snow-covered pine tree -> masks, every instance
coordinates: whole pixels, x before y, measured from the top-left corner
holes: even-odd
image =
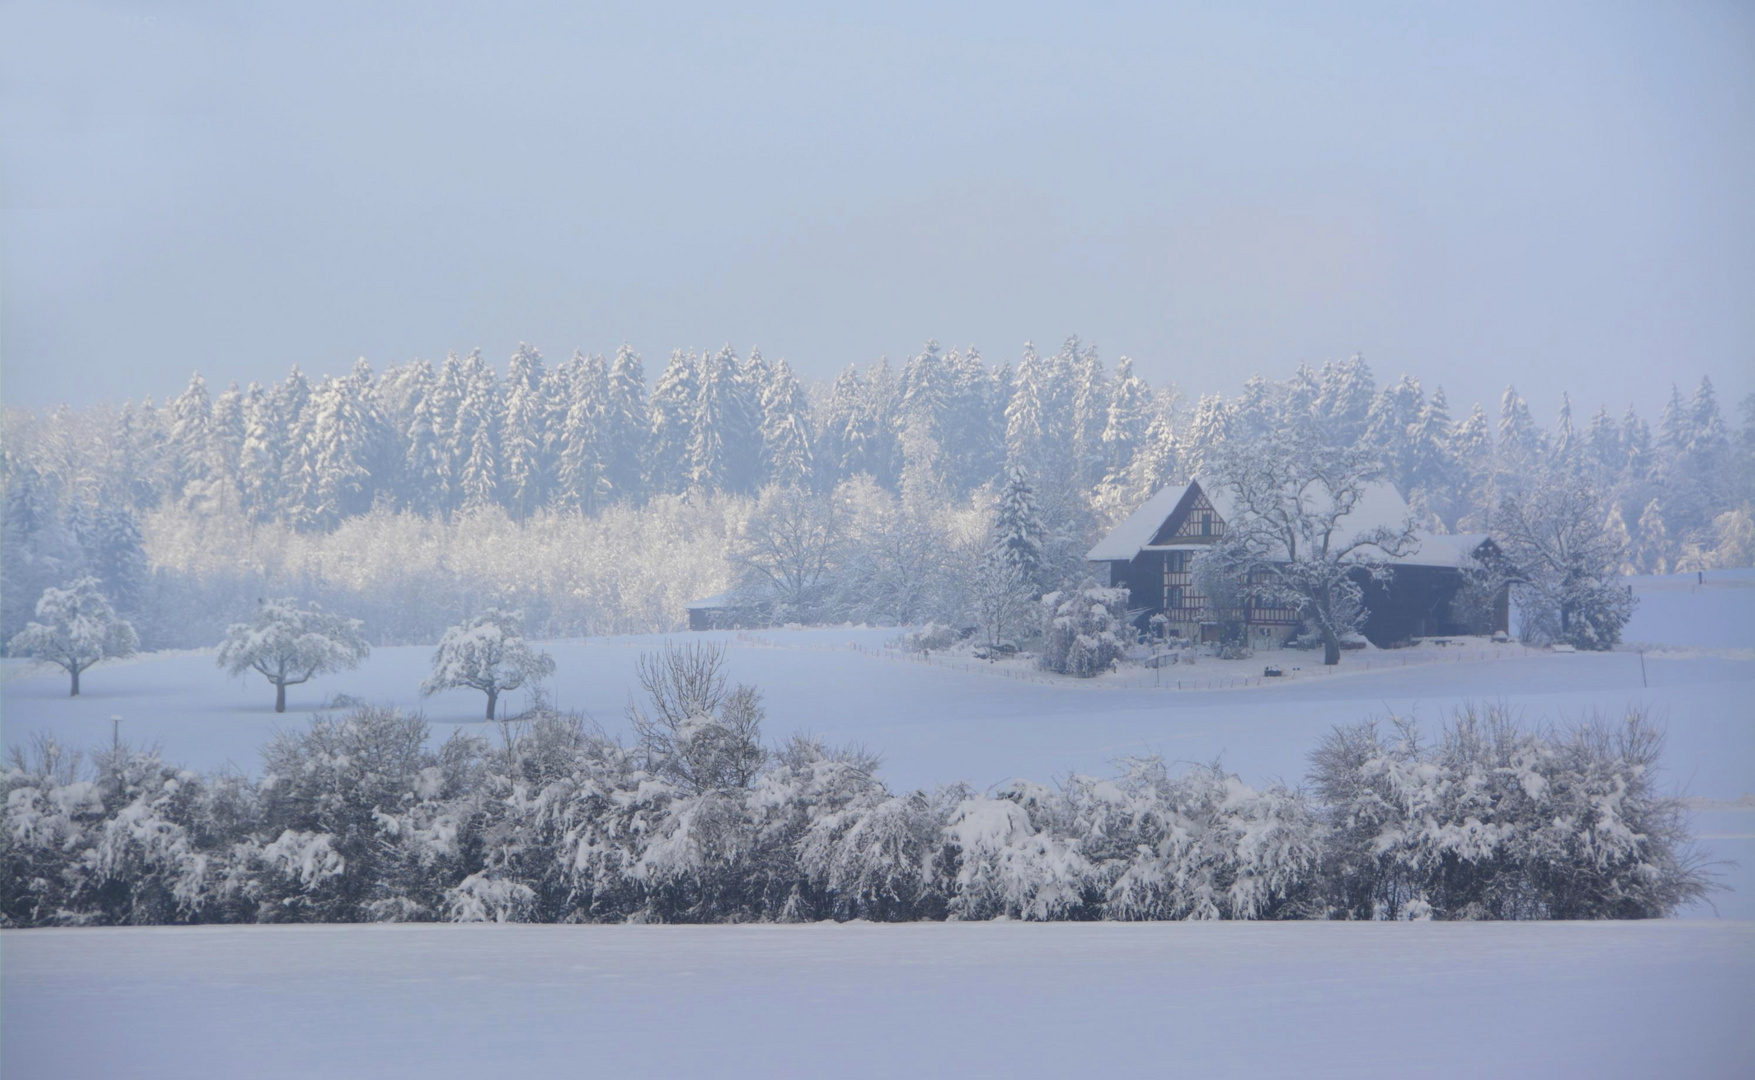
[[[1229,437],[1230,413],[1218,394],[1202,395],[1197,406],[1184,447],[1187,465],[1193,475],[1198,477],[1206,471]]]
[[[214,399],[209,447],[214,483],[211,509],[222,513],[236,508],[241,490],[241,459],[246,430],[244,411],[244,394],[234,381]]]
[[[565,505],[576,507],[587,513],[596,513],[610,491],[606,477],[608,448],[604,430],[607,418],[608,368],[601,356],[576,353],[567,367],[566,383],[571,397],[561,430],[557,480],[559,497]]]
[[[689,478],[691,485],[708,490],[730,491],[740,470],[738,432],[744,421],[736,355],[728,344],[703,362],[689,445]]]
[[[1521,486],[1526,476],[1540,466],[1545,456],[1546,440],[1542,431],[1534,422],[1527,404],[1509,384],[1502,396],[1496,444],[1497,452],[1495,478],[1502,494],[1507,490],[1514,490]]]
[[[869,414],[869,437],[864,458],[865,468],[879,484],[891,490],[898,488],[904,461],[901,440],[901,389],[899,379],[885,355],[867,369],[865,383],[865,400]]]
[[[123,612],[137,612],[150,576],[150,569],[139,524],[134,511],[124,504],[98,505],[91,513],[89,527],[81,538],[85,566],[98,580],[102,594]]]
[[[459,411],[465,394],[466,380],[463,360],[451,351],[440,364],[430,394],[431,406],[438,443],[442,482],[437,494],[437,500],[447,516],[463,504],[461,477],[469,449],[467,439],[462,437],[459,428]]]
[[[1626,449],[1623,443],[1621,429],[1610,416],[1606,406],[1602,406],[1593,416],[1587,427],[1583,441],[1583,452],[1590,465],[1595,481],[1605,491],[1619,479],[1626,464]]]
[[[1011,395],[1006,410],[1006,438],[1008,473],[1014,469],[1034,470],[1044,454],[1044,441],[1048,433],[1045,398],[1049,392],[1046,383],[1048,372],[1032,343],[1026,342],[1018,365],[1013,375]]]
[[[1103,437],[1106,430],[1111,394],[1111,389],[1096,348],[1088,345],[1079,352],[1072,376],[1070,447],[1073,454],[1074,480],[1085,492],[1094,488],[1106,474]]]
[[[1040,595],[1050,583],[1046,579],[1048,569],[1045,550],[1047,532],[1037,505],[1034,491],[1023,469],[1014,465],[1008,467],[1006,481],[999,494],[995,507],[989,547],[995,558],[1016,572],[1016,577],[1030,589],[1032,598]]]
[[[239,452],[238,481],[241,508],[251,521],[260,523],[273,519],[285,506],[282,490],[285,425],[275,412],[273,399],[258,383],[252,382],[245,396],[243,404],[244,438]]]
[[[539,352],[521,341],[509,363],[504,391],[505,411],[500,444],[501,455],[502,495],[515,520],[522,523],[528,513],[540,505],[546,495],[544,488],[548,471],[545,455],[548,439],[546,428],[548,412],[542,393],[545,375],[545,364]]]
[[[1324,362],[1319,379],[1320,387],[1314,404],[1322,439],[1332,446],[1352,445],[1363,434],[1375,393],[1375,380],[1370,368],[1358,353],[1344,360]]]
[[[173,498],[199,503],[211,498],[211,482],[213,478],[211,445],[212,429],[212,404],[202,376],[196,371],[185,389],[170,405],[171,421],[169,447]]]
[[[752,348],[748,358],[742,364],[734,364],[735,376],[731,382],[732,397],[737,409],[727,417],[735,422],[725,441],[730,467],[729,490],[739,493],[755,493],[765,481],[765,464],[763,434],[763,398],[772,370],[757,348]]]
[[[503,412],[492,369],[481,358],[479,350],[474,350],[461,366],[462,393],[457,406],[453,443],[463,455],[457,481],[458,491],[465,507],[491,506],[496,500],[500,483],[500,466],[497,428]]]
[[[308,529],[331,529],[345,518],[368,510],[372,499],[372,449],[371,430],[358,393],[358,386],[351,379],[326,379],[312,395],[308,408],[312,421],[301,453],[300,486],[291,518],[296,526]]]
[[[694,353],[674,350],[654,389],[651,400],[651,454],[647,484],[651,494],[675,494],[686,490],[692,479],[692,463],[691,452],[694,441],[694,429],[700,394],[698,363]]]
[[[618,349],[609,369],[606,410],[603,426],[605,446],[605,478],[611,498],[617,501],[638,502],[645,496],[643,482],[646,469],[647,443],[651,430],[651,417],[647,406],[644,369],[640,356],[625,342]]]
[[[1447,399],[1443,387],[1438,387],[1423,407],[1409,434],[1409,467],[1407,496],[1411,504],[1430,517],[1435,517],[1447,529],[1454,528],[1459,515],[1464,509],[1463,500],[1459,498],[1467,474],[1453,456],[1454,426],[1450,418]]]
[[[1118,362],[1101,438],[1104,471],[1103,482],[1111,486],[1120,483],[1126,475],[1152,421],[1149,386],[1133,372],[1131,359],[1123,355]]]
[[[404,395],[403,460],[397,474],[401,479],[398,503],[421,514],[443,513],[446,508],[446,479],[448,468],[448,455],[445,447],[444,424],[439,414],[436,379],[428,362],[422,360],[410,365],[402,380]]]
[[[270,391],[272,414],[280,426],[278,436],[280,447],[279,458],[282,472],[278,486],[279,504],[272,509],[274,514],[290,518],[302,487],[300,473],[304,444],[310,424],[309,402],[311,394],[310,384],[298,365],[294,363],[285,379]]]
[[[821,445],[821,460],[826,466],[824,477],[826,484],[837,484],[861,473],[871,473],[867,463],[874,434],[871,429],[874,417],[868,405],[866,386],[856,366],[851,364],[834,379],[823,414]]]
[[[1549,456],[1554,468],[1573,471],[1583,465],[1582,449],[1574,429],[1571,404],[1569,394],[1563,391],[1560,409],[1556,419],[1555,431]]]
[[[1424,396],[1418,380],[1404,374],[1398,382],[1384,387],[1375,397],[1368,413],[1363,438],[1380,457],[1387,477],[1406,498],[1411,492],[1413,475],[1416,469],[1414,437],[1414,429],[1425,406]]]
[[[808,487],[811,479],[813,455],[811,447],[808,399],[785,359],[781,358],[773,366],[763,398],[763,440],[767,474],[770,483],[785,487]]]

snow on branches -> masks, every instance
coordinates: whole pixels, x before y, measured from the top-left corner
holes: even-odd
[[[498,697],[553,674],[555,667],[552,656],[531,647],[523,636],[523,618],[519,612],[490,608],[447,630],[433,656],[431,675],[421,683],[421,694],[428,696],[446,689],[468,687],[486,694],[486,719],[495,720]]]
[[[86,575],[64,589],[46,588],[35,607],[36,618],[10,640],[7,650],[13,655],[26,656],[53,663],[69,672],[71,683],[70,696],[79,696],[81,673],[103,659],[131,656],[138,645],[133,625],[117,616],[108,599],[99,591],[99,579]]]
[[[235,676],[254,669],[276,687],[276,712],[286,712],[286,686],[305,683],[316,675],[356,667],[371,651],[360,631],[361,621],[322,611],[316,604],[302,605],[292,598],[260,601],[253,621],[231,625],[217,653],[217,663]]]

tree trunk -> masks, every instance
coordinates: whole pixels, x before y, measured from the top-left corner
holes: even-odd
[[[491,721],[496,719],[495,713],[496,711],[497,691],[493,689],[486,690],[487,698],[486,719]]]
[[[1331,630],[1323,629],[1324,661],[1325,666],[1334,666],[1340,663],[1340,641],[1338,635]]]
[[[79,696],[80,690],[80,671],[78,667],[70,668],[71,680],[70,698]]]
[[[276,713],[284,713],[286,710],[286,684],[283,682],[276,682],[277,695],[275,709]]]

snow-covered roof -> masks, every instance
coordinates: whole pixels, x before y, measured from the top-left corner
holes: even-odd
[[[1402,564],[1462,568],[1473,567],[1477,562],[1473,554],[1488,538],[1488,534],[1437,534],[1421,531],[1416,534],[1419,545],[1415,551],[1395,561]]]
[[[1088,552],[1087,561],[1129,561],[1145,550],[1187,493],[1190,486],[1198,485],[1222,520],[1233,520],[1236,513],[1233,495],[1225,485],[1202,486],[1196,478],[1192,485],[1169,485],[1159,490]],[[1377,480],[1366,487],[1353,511],[1341,519],[1342,533],[1349,538],[1381,527],[1400,531],[1409,515],[1409,507],[1391,482]],[[1463,567],[1473,564],[1473,552],[1487,537],[1481,534],[1439,535],[1420,532],[1418,550],[1393,561],[1408,565]]]
[[[1127,518],[1113,529],[1087,553],[1086,561],[1127,561],[1132,559],[1147,545],[1187,492],[1189,485],[1169,485],[1156,492]]]
[[[686,605],[687,610],[706,610],[727,608],[733,606],[733,592],[729,591],[692,601]]]

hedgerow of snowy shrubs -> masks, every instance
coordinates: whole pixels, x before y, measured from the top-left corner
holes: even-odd
[[[1309,789],[1248,787],[1216,765],[1173,771],[1159,758],[1127,759],[1110,779],[1074,775],[1055,788],[1017,780],[984,794],[962,785],[897,794],[879,780],[874,756],[799,736],[770,750],[748,719],[760,696],[721,685],[719,701],[693,718],[716,737],[693,747],[619,743],[575,718],[541,710],[506,725],[502,744],[458,734],[434,750],[421,718],[370,707],[279,736],[266,750],[261,780],[175,769],[153,753],[117,748],[83,764],[51,741],[16,755],[4,776],[5,818],[0,834],[0,919],[7,926],[375,920],[699,922],[840,919],[1504,919],[1657,917],[1707,892],[1711,883],[1691,848],[1680,803],[1654,787],[1660,739],[1642,716],[1567,732],[1530,732],[1498,710],[1457,715],[1429,745],[1409,722],[1339,728],[1313,754]]]

